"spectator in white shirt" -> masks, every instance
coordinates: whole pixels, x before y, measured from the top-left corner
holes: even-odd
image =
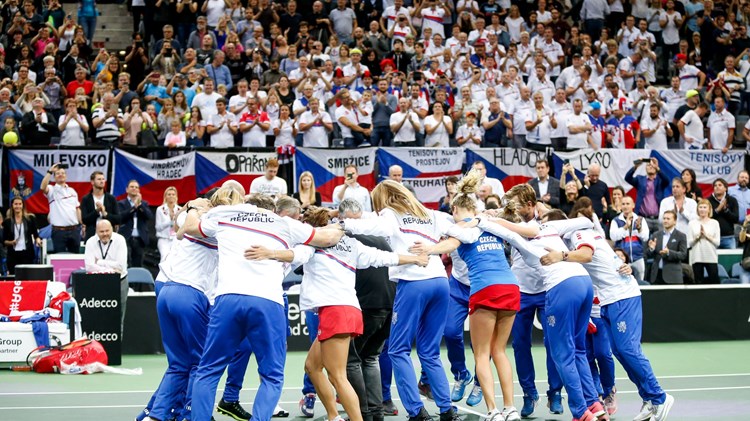
[[[362,207],[365,212],[371,212],[372,210],[369,190],[362,186],[357,182],[358,178],[358,168],[354,165],[347,165],[344,169],[345,179],[344,184],[335,187],[332,195],[334,206],[338,206],[344,199],[349,198],[356,200]]]
[[[504,188],[502,184],[498,179],[486,176],[487,170],[484,161],[477,160],[472,164],[472,168],[480,172],[483,178],[482,179],[481,185],[486,185],[491,187],[490,193],[493,193],[497,195],[502,198],[505,193]]]
[[[435,102],[432,107],[433,114],[428,116],[424,119],[424,126],[426,137],[425,142],[425,146],[430,147],[449,147],[449,138],[453,131],[453,121],[445,113],[443,104],[439,102]]]
[[[121,311],[121,332],[124,325],[127,298],[129,289],[127,280],[128,256],[127,242],[122,235],[113,231],[112,223],[105,219],[100,219],[96,225],[96,234],[88,239],[85,244],[85,251],[84,258],[86,271],[90,273],[116,273],[120,275]]]
[[[227,102],[225,98],[221,97],[216,100],[215,105],[217,112],[209,118],[206,130],[210,136],[210,146],[214,148],[228,148],[234,146],[234,135],[238,132],[238,127],[235,115],[226,111],[226,106]]]
[[[682,232],[688,232],[688,226],[690,222],[697,219],[697,202],[693,199],[686,196],[687,186],[680,176],[672,179],[672,196],[665,197],[660,203],[659,214],[659,222],[662,222],[664,213],[671,210],[677,215],[676,228]]]
[[[735,118],[726,108],[725,98],[719,97],[714,98],[715,111],[709,115],[707,124],[709,129],[708,146],[709,149],[720,150],[724,153],[731,149],[735,134]]]
[[[684,148],[689,150],[702,149],[707,140],[704,136],[704,126],[701,120],[708,110],[708,104],[702,102],[693,110],[688,110],[678,123],[678,128],[684,142]]]
[[[196,106],[200,109],[202,117],[209,122],[212,116],[217,113],[216,101],[222,96],[219,93],[214,91],[215,85],[213,80],[209,78],[205,78],[203,85],[204,91],[196,95],[195,96],[192,101],[191,106]]]
[[[328,147],[328,133],[333,130],[333,123],[329,114],[324,111],[319,109],[320,101],[314,97],[309,100],[308,106],[311,108],[302,114],[299,119],[299,132],[303,133],[303,147]]]
[[[249,193],[261,193],[275,198],[279,196],[287,194],[287,184],[285,180],[277,175],[279,168],[279,162],[276,158],[272,158],[267,161],[266,166],[265,173],[262,177],[258,177],[253,180],[250,185]]]
[[[403,97],[399,99],[399,111],[391,115],[389,124],[394,135],[393,141],[395,146],[416,146],[416,133],[420,132],[422,128],[419,117],[411,108],[411,102],[409,98]]]
[[[658,104],[652,103],[649,107],[649,113],[643,115],[641,119],[641,125],[642,133],[645,139],[645,145],[644,149],[651,150],[665,150],[668,148],[667,143],[667,138],[673,136],[673,131],[668,121],[661,117],[660,112],[661,108]]]
[[[466,115],[466,123],[458,128],[456,136],[456,141],[460,147],[468,149],[479,149],[482,141],[484,132],[482,128],[477,125],[476,113],[470,110]]]

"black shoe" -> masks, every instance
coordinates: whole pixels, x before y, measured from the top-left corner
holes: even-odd
[[[409,417],[409,421],[432,421],[433,419],[429,414],[423,406],[420,411],[417,415],[413,417]]]
[[[418,389],[420,394],[430,400],[434,400],[430,385],[425,383],[419,382],[418,385]]]
[[[227,402],[222,399],[217,406],[217,412],[235,419],[239,421],[247,421],[251,419],[251,414],[246,411],[240,404],[239,402]]]
[[[457,414],[455,408],[452,408],[446,412],[440,413],[440,421],[463,421],[461,417]]]

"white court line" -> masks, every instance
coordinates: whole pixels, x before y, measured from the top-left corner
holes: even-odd
[[[143,405],[102,405],[100,406],[50,406],[42,407],[38,406],[28,407],[0,407],[0,410],[27,410],[50,409],[104,409],[127,408],[143,408]],[[724,391],[729,390],[741,390],[750,389],[750,386],[738,386],[734,387],[697,388],[683,389],[669,389],[664,391],[673,393],[684,392]],[[457,407],[466,412],[483,416],[486,415],[461,407]],[[618,391],[617,394],[634,394],[638,391]],[[297,404],[299,401],[283,401],[278,404]],[[524,395],[514,395],[515,399]],[[249,402],[242,402],[242,404],[252,404]],[[501,397],[500,395],[496,395],[496,397]],[[395,398],[392,400],[400,400]]]
[[[24,396],[47,395],[67,395],[90,394],[94,395],[99,394],[129,394],[154,393],[154,390],[125,390],[119,391],[114,390],[110,391],[76,391],[22,392],[0,392],[0,396]],[[657,380],[668,379],[678,379],[724,377],[737,377],[750,376],[750,373],[729,373],[726,374],[683,375],[667,376],[657,376]],[[294,387],[283,387],[282,390],[301,390],[303,386],[296,386]],[[243,388],[242,391],[258,391],[257,387],[253,388]],[[630,381],[627,377],[615,378],[619,381]],[[546,383],[547,380],[542,379],[534,381],[537,383]],[[514,381],[514,384],[519,385],[518,381]],[[217,391],[224,391],[220,387]],[[390,388],[395,389],[395,384]],[[496,380],[495,384],[500,384]]]

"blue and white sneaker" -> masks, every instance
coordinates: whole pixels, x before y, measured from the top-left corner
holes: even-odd
[[[539,397],[536,393],[535,395],[524,394],[523,399],[523,406],[520,413],[521,417],[526,418],[533,414],[536,407],[538,405]]]
[[[314,408],[316,400],[316,395],[311,393],[306,395],[300,401],[299,405],[300,411],[304,417],[309,418],[314,418]]]
[[[135,421],[142,421],[149,416],[150,410],[149,408],[145,408],[135,417]]]
[[[451,394],[451,400],[454,402],[458,402],[463,400],[466,391],[466,387],[472,382],[473,378],[470,373],[466,372],[462,379],[457,380],[454,384]]]
[[[478,405],[482,400],[483,395],[480,385],[475,384],[472,389],[466,401],[467,405],[472,407]]]
[[[562,398],[561,393],[562,392],[558,391],[548,396],[548,407],[552,414],[564,414],[564,409],[562,403]]]

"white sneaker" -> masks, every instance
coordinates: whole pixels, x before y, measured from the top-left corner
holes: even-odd
[[[505,407],[502,412],[505,421],[520,421],[521,419],[520,415],[515,407],[511,406],[512,407]]]
[[[653,421],[663,421],[667,419],[668,414],[672,407],[674,403],[674,398],[672,395],[666,394],[665,402],[659,405],[655,405],[653,409]]]
[[[486,421],[504,421],[504,418],[501,412],[496,408],[495,408],[486,415],[485,418]]]
[[[643,421],[650,420],[654,413],[654,406],[650,403],[652,402],[644,401],[640,413],[633,418],[633,421]]]

